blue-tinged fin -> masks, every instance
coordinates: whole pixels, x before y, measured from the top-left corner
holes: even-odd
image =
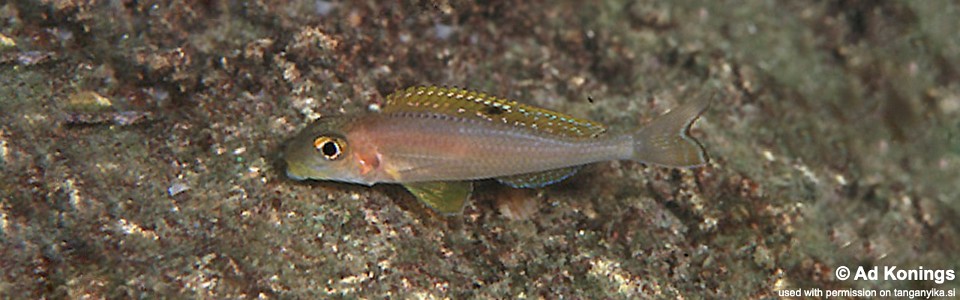
[[[559,182],[575,174],[580,168],[580,166],[573,166],[575,167],[570,167],[533,173],[522,174],[500,177],[496,178],[496,180],[508,186],[515,188],[539,188]]]
[[[606,127],[599,123],[574,117],[545,109],[522,104],[510,100],[499,98],[478,92],[455,88],[435,87],[412,87],[404,90],[400,90],[387,96],[383,113],[421,113],[438,114],[501,123],[530,130],[567,137],[590,138],[599,136],[606,131]]]
[[[464,181],[455,181],[453,182],[424,182],[406,183],[402,185],[419,200],[426,204],[437,212],[448,215],[461,213],[466,202],[472,191],[472,183]]]

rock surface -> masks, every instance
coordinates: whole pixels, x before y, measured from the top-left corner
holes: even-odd
[[[441,1],[132,1],[16,0],[0,5],[0,273],[1,298],[383,298],[710,298],[739,299],[777,296],[777,290],[801,288],[957,288],[959,281],[840,281],[833,275],[836,267],[891,265],[959,270],[960,252],[960,35],[956,35],[958,6],[951,2],[798,1],[788,2],[749,1],[741,5],[695,1],[516,1],[486,5]],[[462,217],[438,217],[396,186],[365,187],[334,183],[290,181],[276,158],[284,139],[318,117],[361,111],[380,105],[388,92],[414,84],[447,85],[475,89],[607,123],[616,128],[632,128],[693,97],[720,95],[693,131],[713,156],[709,167],[679,171],[620,162],[598,164],[557,186],[520,193],[484,181]]]

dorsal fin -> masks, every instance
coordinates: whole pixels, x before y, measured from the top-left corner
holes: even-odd
[[[388,95],[386,104],[383,109],[383,113],[433,113],[507,124],[511,126],[568,137],[580,137],[584,138],[597,137],[606,131],[605,127],[599,123],[574,117],[545,109],[522,104],[510,100],[499,98],[478,92],[455,88],[435,87],[411,87]]]

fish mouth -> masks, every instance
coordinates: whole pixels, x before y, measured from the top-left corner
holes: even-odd
[[[301,181],[308,179],[302,176],[301,176],[294,172],[289,169],[287,169],[286,174],[287,177],[294,180]]]
[[[288,178],[299,181],[303,181],[312,178],[308,175],[310,170],[306,170],[301,166],[287,162],[286,170],[286,174]]]

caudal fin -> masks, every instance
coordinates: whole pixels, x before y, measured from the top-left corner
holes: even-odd
[[[693,138],[688,135],[689,127],[703,112],[709,106],[710,98],[704,98],[680,106],[659,117],[635,133],[634,138],[634,152],[633,159],[645,163],[669,167],[685,167],[690,168],[700,166],[707,162],[707,156],[703,147]]]

